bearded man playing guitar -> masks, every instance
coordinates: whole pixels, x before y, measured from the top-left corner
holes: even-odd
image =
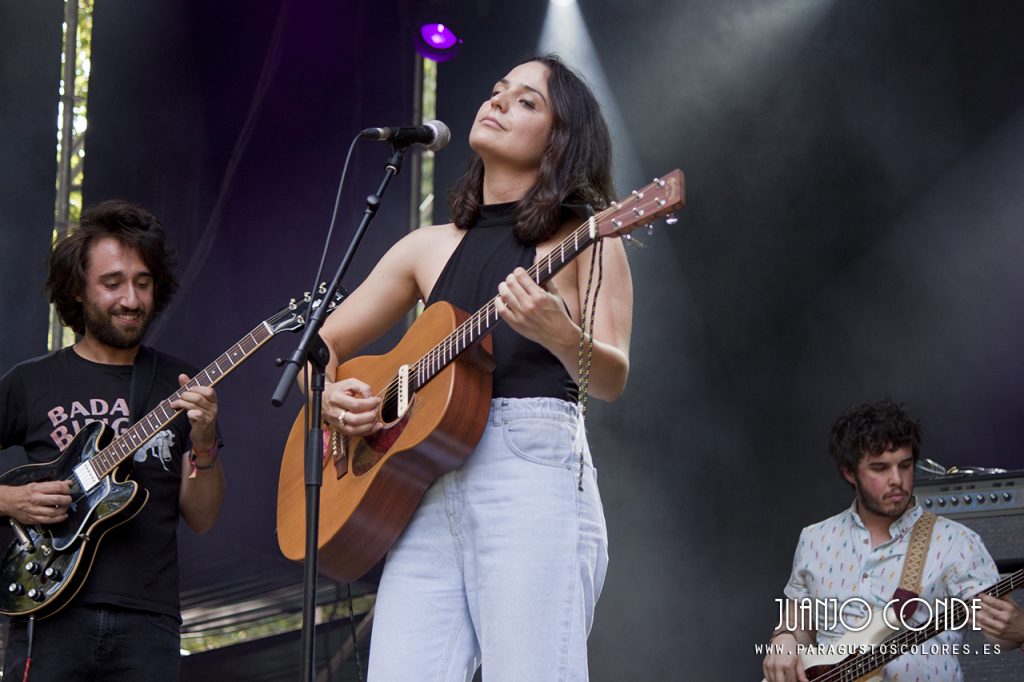
[[[784,592],[787,600],[771,642],[780,646],[764,658],[763,669],[767,682],[802,682],[819,679],[955,682],[964,680],[957,656],[967,627],[978,627],[1003,653],[1018,648],[1024,638],[1024,614],[1011,599],[982,595],[977,615],[964,624],[955,621],[917,650],[899,656],[879,670],[867,664],[842,677],[822,664],[820,672],[800,660],[796,645],[834,645],[840,652],[835,660],[844,660],[845,642],[856,644],[846,630],[892,632],[879,609],[898,596],[910,602],[915,596],[930,603],[950,597],[968,602],[998,581],[996,566],[977,533],[942,516],[922,520],[923,511],[913,496],[913,471],[920,452],[920,426],[902,406],[886,400],[853,408],[838,419],[832,427],[829,449],[842,476],[855,490],[855,502],[842,513],[803,529],[795,554],[792,572]],[[924,565],[917,581],[921,592],[897,593],[898,586],[902,590],[904,567],[915,552],[913,528],[922,523],[919,565]],[[914,613],[893,611],[887,619],[896,628],[905,623],[920,630],[934,612],[917,604]],[[801,613],[797,603],[827,605]]]
[[[402,318],[418,301],[447,301],[469,312],[491,302],[504,323],[493,334],[494,373],[492,394],[481,396],[491,409],[483,433],[466,463],[433,482],[387,559],[375,607],[369,678],[373,682],[420,680],[469,680],[481,664],[485,681],[587,680],[586,640],[607,567],[606,528],[591,457],[578,425],[576,380],[583,332],[585,353],[591,353],[588,394],[604,400],[616,400],[626,384],[632,308],[631,278],[621,240],[606,239],[601,259],[590,249],[556,274],[547,288],[538,285],[525,271],[581,223],[564,206],[573,203],[605,208],[612,197],[610,136],[594,96],[577,75],[552,56],[523,62],[499,79],[479,109],[468,139],[477,156],[450,195],[453,223],[416,230],[390,249],[363,284],[330,316],[322,333],[333,353],[329,372]],[[351,439],[381,431],[380,402],[360,376],[340,377],[325,392],[323,419]],[[599,260],[601,282],[592,326],[580,327],[593,260]]]
[[[224,495],[224,476],[217,462],[216,395],[210,386],[183,391],[171,407],[187,412],[133,451],[131,478],[141,484],[142,508],[124,512],[104,538],[91,564],[77,571],[89,575],[70,604],[36,622],[34,616],[12,618],[3,679],[43,681],[104,680],[178,680],[180,664],[180,619],[176,533],[179,514],[197,533],[212,528]],[[74,346],[19,364],[0,380],[0,446],[22,445],[32,463],[54,461],[91,422],[102,421],[118,435],[168,393],[184,388],[194,370],[182,361],[139,345],[151,321],[167,304],[178,285],[171,271],[175,259],[160,222],[143,208],[118,201],[106,201],[82,213],[80,225],[54,244],[49,258],[48,293],[60,316],[81,338]],[[0,486],[0,513],[21,525],[55,528],[86,503],[65,480],[44,480]],[[52,583],[62,579],[51,565],[46,571]],[[3,590],[14,593],[20,586],[3,584]],[[95,537],[81,543],[100,543]]]

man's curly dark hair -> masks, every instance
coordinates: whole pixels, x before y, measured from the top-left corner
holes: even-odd
[[[142,207],[120,200],[108,200],[84,211],[77,226],[53,245],[48,260],[48,274],[45,285],[50,299],[64,323],[81,336],[84,332],[84,318],[83,303],[77,299],[84,293],[89,251],[94,242],[105,237],[115,238],[123,245],[137,250],[152,275],[154,288],[153,313],[158,313],[166,307],[178,286],[172,271],[176,263],[174,248],[167,243],[163,226],[158,219]]]
[[[921,441],[920,424],[905,408],[902,403],[896,403],[890,400],[860,405],[850,409],[836,420],[831,429],[829,451],[836,462],[841,477],[846,472],[855,472],[861,459],[868,455],[877,455],[905,447],[910,448],[915,464],[919,458]]]

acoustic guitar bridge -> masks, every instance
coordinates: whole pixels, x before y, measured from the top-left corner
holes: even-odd
[[[397,413],[397,417],[401,418],[407,412],[409,405],[409,365],[405,364],[399,367],[398,374],[398,396],[396,408]]]

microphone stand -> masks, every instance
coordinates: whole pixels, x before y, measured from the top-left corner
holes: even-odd
[[[313,682],[315,670],[315,627],[320,493],[323,477],[323,445],[321,425],[322,396],[325,385],[325,372],[329,351],[318,333],[326,317],[327,301],[332,300],[359,244],[378,210],[383,196],[390,182],[400,171],[407,145],[394,145],[391,157],[385,166],[385,175],[375,194],[368,195],[363,217],[334,277],[322,294],[322,304],[313,309],[296,349],[284,364],[285,368],[271,401],[275,407],[281,407],[301,368],[308,364],[312,373],[309,429],[307,434],[305,459],[306,545],[304,564],[300,680],[304,682]]]

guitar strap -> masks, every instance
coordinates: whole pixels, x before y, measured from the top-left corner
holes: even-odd
[[[921,581],[931,541],[933,529],[938,516],[929,512],[924,512],[914,525],[904,561],[901,577],[897,588],[894,594],[894,599],[899,600],[901,612],[904,618],[908,619],[915,611],[918,601],[909,601],[918,597],[923,589]]]
[[[577,402],[577,426],[574,441],[574,449],[578,454],[578,490],[583,492],[583,482],[586,441],[585,422],[593,346],[594,330],[594,319],[596,315],[596,303],[603,276],[603,240],[598,240],[594,245],[585,293],[580,305],[580,335],[578,347]],[[563,204],[563,212],[568,208],[581,217],[585,214],[593,229],[594,213],[593,209],[589,204],[575,205]],[[595,263],[598,275],[595,287],[594,282]]]
[[[130,414],[130,423],[134,424],[137,420],[146,414],[146,407],[155,381],[157,365],[155,352],[147,346],[140,345],[134,363],[130,383],[128,403]]]

